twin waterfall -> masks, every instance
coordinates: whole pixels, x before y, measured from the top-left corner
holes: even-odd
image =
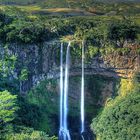
[[[70,134],[69,132],[67,123],[68,119],[68,94],[69,78],[69,72],[70,52],[70,48],[71,42],[69,42],[67,47],[66,54],[65,73],[63,69],[63,44],[61,44],[60,57],[60,123],[59,136],[59,140],[71,140]],[[84,124],[85,117],[84,112],[84,42],[82,45],[82,71],[81,88],[81,131],[80,129],[81,134],[85,131]],[[84,139],[83,136],[82,139]]]

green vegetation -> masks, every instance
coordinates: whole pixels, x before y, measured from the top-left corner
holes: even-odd
[[[34,127],[35,129],[35,123],[38,123],[39,120],[38,120],[36,115],[39,115],[44,111],[40,112],[40,108],[35,106],[35,105],[30,104],[23,99],[23,97],[18,96],[18,98],[17,99],[17,95],[13,95],[7,91],[2,91],[4,92],[0,92],[0,102],[1,100],[0,109],[0,139],[5,140],[10,140],[8,139],[15,140],[24,140],[26,139],[31,140],[35,139],[33,140],[57,140],[56,137],[48,137],[48,136],[45,132],[41,131],[36,131],[40,128],[36,128],[36,130],[32,128],[30,127]],[[47,123],[44,125],[48,125],[47,121],[42,123]],[[45,130],[49,133],[49,130],[46,129]],[[48,128],[49,129],[50,129],[51,124]],[[42,120],[40,120],[41,123]],[[41,119],[43,118],[39,118]],[[26,124],[26,128],[25,126]],[[42,128],[41,130],[43,130]]]
[[[109,36],[110,40],[112,40],[117,46],[122,47],[124,46],[125,41],[134,40],[138,37],[137,31],[138,33],[139,31],[137,30],[140,30],[138,26],[137,28],[135,24],[134,23],[134,22],[127,20],[126,19],[123,23],[122,21],[116,22],[110,25],[109,30],[110,30],[109,32]]]
[[[139,109],[140,105],[139,100],[140,102],[140,97],[139,93],[133,93],[135,94],[127,95],[124,100],[124,98],[117,98],[113,101],[110,101],[113,103],[109,103],[109,105],[105,107],[105,108],[103,111],[97,118],[93,120],[92,128],[97,135],[98,139],[101,140],[122,140],[129,139],[134,140],[139,139],[140,136],[139,131],[140,126],[139,123],[140,113]]]
[[[72,35],[76,41],[85,39],[87,41],[89,45],[93,45],[96,47],[104,47],[105,45],[112,44],[116,44],[116,42],[119,47],[126,41],[135,41],[135,40],[139,41],[139,34],[140,34],[139,30],[139,26],[140,24],[133,21],[132,16],[128,19],[124,19],[121,17],[116,17],[118,16],[112,17],[105,16],[101,17],[81,17],[73,18],[75,17],[65,18],[59,18],[48,19],[45,15],[44,17],[38,16],[35,17],[31,15],[29,16],[25,13],[19,9],[15,10],[18,12],[13,12],[14,8],[7,8],[6,12],[1,12],[0,17],[0,36],[2,41],[5,42],[9,42],[30,43],[38,43],[64,37],[68,35]]]
[[[120,0],[117,0],[110,2],[99,0],[95,1],[91,0],[10,0],[0,0],[0,69],[0,140],[54,140],[58,139],[54,135],[58,135],[59,120],[59,109],[58,81],[53,79],[49,80],[44,80],[30,90],[27,95],[20,93],[21,85],[25,83],[30,79],[31,83],[34,74],[42,74],[42,62],[44,58],[42,51],[43,42],[57,40],[64,42],[64,46],[66,46],[68,41],[72,41],[71,48],[71,62],[77,65],[77,62],[81,61],[81,45],[82,41],[85,41],[85,62],[89,67],[92,59],[99,57],[104,58],[109,55],[122,56],[124,57],[128,55],[132,52],[139,55],[140,51],[139,42],[140,44],[140,22],[139,18],[140,14],[140,3],[136,2],[128,2]],[[140,88],[139,79],[140,75],[138,71],[133,80],[125,79],[121,79],[117,80],[112,78],[106,78],[102,76],[86,76],[85,81],[85,86],[87,93],[85,105],[86,105],[86,109],[85,109],[89,123],[94,116],[95,118],[91,126],[96,135],[99,140],[122,140],[129,139],[133,140],[140,139],[140,127],[139,123],[140,113],[140,95],[139,97]],[[76,124],[79,120],[80,109],[78,103],[80,92],[76,86],[81,85],[81,79],[75,76],[70,78],[71,89],[74,95],[70,95],[69,102],[70,109],[69,112],[69,118],[70,122],[69,127],[76,132],[78,132],[80,126]],[[33,65],[29,66],[32,61],[27,57],[26,62],[21,62],[20,57],[23,57],[16,54],[20,50],[30,52],[30,45],[36,45],[38,50],[39,55],[33,54],[36,58],[33,60],[39,68],[32,73]],[[57,65],[59,65],[60,55],[60,50],[56,50],[55,57]],[[112,96],[112,98],[106,100],[107,96]],[[109,92],[103,93],[109,89],[106,88],[111,88]],[[120,82],[120,87],[116,88],[116,87]],[[115,96],[119,90],[119,96]],[[47,69],[47,63],[44,69]],[[134,87],[135,91],[131,91]],[[103,107],[106,101],[106,104],[104,108]],[[18,48],[12,48],[16,46]]]
[[[27,128],[22,126],[13,125],[14,120],[17,118],[17,110],[20,110],[19,106],[18,108],[17,95],[13,95],[7,91],[2,91],[4,92],[0,92],[0,139],[3,140],[26,140],[24,139],[33,140],[42,140],[40,139],[47,140],[56,140],[56,138],[55,137],[49,138],[47,134],[46,136],[46,133],[41,131],[37,131],[31,128]]]
[[[100,15],[108,13],[110,16],[110,14],[113,15],[119,14],[119,15],[123,14],[124,15],[132,15],[139,14],[140,10],[139,11],[140,6],[138,1],[127,1],[122,0],[122,2],[118,0],[114,1],[106,0],[107,1],[97,0],[75,0],[77,1],[71,0],[58,0],[60,1],[54,0],[23,0],[25,1],[19,0],[0,0],[0,3],[4,4],[9,5],[20,7],[22,6],[22,9],[29,11],[33,13],[40,13],[50,15],[48,13],[48,9],[52,9],[51,12],[54,13],[56,9],[60,9],[58,10],[62,12],[56,12],[60,14],[60,15],[63,13],[60,13],[68,10],[63,8],[73,9],[77,9],[77,11],[81,10],[81,9],[85,11],[86,12],[99,14]],[[76,14],[76,11],[75,12]]]
[[[34,139],[38,140],[39,139],[49,140],[50,139],[46,136],[42,134],[44,133],[38,132],[33,131],[35,132],[27,134],[24,133],[11,135],[7,135],[5,138],[5,140],[7,140],[11,139],[12,140],[17,139],[21,140],[28,139],[32,139],[30,140]]]
[[[37,131],[31,128],[24,127],[20,126],[19,128],[19,126],[15,128],[14,132],[11,133],[11,132],[6,133],[1,139],[4,140],[10,140],[8,139],[13,140],[58,140],[54,137],[47,137],[49,136],[45,133],[41,131]],[[13,131],[12,129],[11,131]]]
[[[12,122],[10,121],[14,120],[15,116],[15,112],[16,112],[18,108],[16,104],[16,100],[17,96],[15,95],[13,95],[7,91],[2,91],[4,92],[0,92],[0,104],[1,102],[0,107],[0,129],[2,129],[2,130],[6,127],[7,123]],[[1,130],[0,132],[2,133]]]
[[[10,51],[8,49],[8,45],[7,44],[3,46],[4,49],[0,57],[0,75],[4,77],[10,76],[12,73],[13,75],[13,73],[15,66],[16,60],[16,56],[7,52]]]
[[[19,92],[19,82],[27,80],[28,75],[28,71],[25,67],[21,67],[17,70],[19,70],[19,75],[15,76],[14,73],[15,70],[17,65],[15,65],[19,62],[15,54],[10,52],[8,43],[2,46],[2,47],[0,59],[0,139],[3,140],[26,140],[24,139],[33,140],[56,140],[56,137],[50,137],[48,136],[50,128],[48,127],[49,130],[45,130],[44,133],[42,128],[40,132],[36,126],[38,119],[37,115],[39,116],[43,112],[43,108],[41,113],[40,108],[37,106],[28,102],[22,95],[18,94]],[[11,94],[11,93],[15,93],[16,94]],[[48,122],[46,125],[48,126]]]
[[[51,81],[46,80],[46,81],[41,82],[37,87],[32,90],[31,90],[26,99],[31,106],[30,107],[32,108],[25,108],[27,109],[26,111],[24,107],[25,112],[21,111],[20,114],[22,116],[21,114],[28,113],[27,118],[25,117],[22,118],[21,121],[28,126],[31,126],[37,129],[38,130],[42,130],[46,132],[51,135],[57,134],[57,129],[56,124],[58,120],[57,116],[58,114],[58,109],[59,103],[58,105],[59,100],[56,89],[56,81],[54,80],[49,80]]]
[[[129,94],[124,94],[124,93],[120,95],[114,99],[110,100],[106,105],[102,112],[94,119],[93,118],[93,122],[91,126],[93,130],[96,134],[98,139],[101,140],[123,140],[128,139],[135,140],[140,138],[140,132],[139,134],[140,124],[140,119],[139,121],[140,115],[140,110],[139,112],[140,104],[140,96],[138,88],[140,84],[138,78],[139,80],[139,74],[137,74],[135,79],[135,83],[133,83],[135,87],[134,90],[129,91]]]
[[[9,53],[8,46],[7,44],[6,44],[2,46],[3,48],[3,50],[1,50],[0,61],[0,91],[8,90],[9,91],[12,93],[17,93],[18,87],[17,79],[13,76],[14,72],[17,59],[15,55],[11,53]]]

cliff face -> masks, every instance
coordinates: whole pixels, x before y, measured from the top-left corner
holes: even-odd
[[[107,65],[109,65],[109,67],[115,71],[118,76],[128,78],[132,78],[134,73],[139,70],[140,66],[140,56],[139,49],[140,51],[140,46],[136,45],[129,45],[125,48],[129,49],[127,51],[121,52],[114,51],[114,52],[108,55],[103,56],[104,63]]]
[[[85,101],[86,127],[89,127],[91,121],[98,113],[99,109],[103,107],[106,103],[108,98],[112,98],[116,96],[120,91],[125,94],[131,87],[131,81],[129,85],[127,80],[139,69],[140,61],[139,46],[131,46],[127,46],[127,51],[123,51],[119,49],[109,51],[105,48],[102,53],[101,49],[95,56],[87,60],[87,57],[85,60]],[[15,71],[15,75],[19,76],[22,69],[26,68],[28,71],[28,76],[27,80],[20,82],[20,93],[25,94],[34,86],[36,90],[33,92],[31,97],[33,102],[38,101],[40,106],[45,105],[49,102],[50,106],[56,109],[51,111],[51,117],[53,121],[56,129],[58,127],[59,97],[59,66],[60,60],[59,56],[60,52],[60,47],[61,43],[58,41],[53,41],[51,42],[46,42],[42,44],[23,45],[19,44],[9,44],[8,51],[7,53],[16,55],[17,57],[16,67]],[[75,57],[72,57],[73,53],[71,52],[70,78],[69,85],[69,122],[74,122],[69,124],[71,129],[75,132],[79,132],[79,126],[76,125],[78,121],[80,126],[79,117],[80,111],[79,104],[80,106],[81,80],[81,57],[79,54],[81,53],[80,50],[78,55],[77,51]],[[47,79],[55,78],[55,85],[51,84],[51,82]],[[46,123],[47,118],[43,116],[44,121],[41,121],[42,125]],[[1,55],[4,49],[1,43],[0,50]],[[67,45],[67,43],[64,43],[64,52]],[[44,126],[43,130],[46,130],[48,126]],[[47,109],[46,115],[50,113]],[[77,49],[75,45],[75,52]],[[40,81],[42,81],[42,87]],[[52,92],[56,92],[53,95]],[[46,96],[49,92],[50,94]]]
[[[22,68],[27,68],[28,72],[28,80],[21,82],[21,86],[20,89],[23,93],[27,91],[42,80],[46,78],[58,78],[59,76],[59,55],[60,47],[61,43],[58,41],[54,41],[50,42],[46,42],[42,44],[23,45],[15,44],[10,44],[9,47],[9,52],[14,54],[18,57],[17,62],[15,73],[19,74]],[[134,73],[134,72],[138,70],[140,66],[140,56],[138,51],[140,48],[140,46],[133,45],[135,46],[130,45],[126,47],[130,49],[127,51],[116,51],[116,50],[111,52],[97,55],[89,60],[88,63],[86,61],[85,68],[85,75],[101,75],[107,77],[120,78],[118,77],[131,78]],[[70,75],[72,76],[76,76],[81,75],[81,60],[76,58],[75,57],[75,61],[71,61],[71,66]],[[67,43],[65,43],[63,48],[66,48]],[[2,46],[1,44],[1,48],[2,50]]]

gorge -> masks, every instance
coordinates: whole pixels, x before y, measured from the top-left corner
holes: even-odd
[[[85,121],[86,119],[85,126],[89,136],[91,132],[88,127],[92,119],[91,115],[95,117],[98,111],[106,102],[107,98],[115,97],[118,93],[126,80],[127,85],[131,87],[131,78],[134,72],[139,69],[140,56],[136,52],[138,46],[132,48],[128,46],[130,50],[128,53],[124,54],[117,52],[109,53],[104,56],[97,55],[94,59],[90,59],[90,64],[86,63],[86,58],[85,61],[85,105],[85,112],[86,116]],[[45,84],[42,88],[47,90],[43,92],[41,88],[39,91],[33,91],[34,94],[39,94],[34,97],[30,97],[30,102],[33,104],[39,104],[33,101],[38,100],[36,97],[43,96],[45,96],[40,93],[47,94],[44,92],[52,92],[53,89],[57,93],[53,93],[53,96],[47,97],[50,100],[50,104],[54,104],[54,110],[57,110],[58,114],[51,113],[53,121],[56,123],[55,130],[55,134],[57,134],[58,127],[56,127],[58,119],[56,119],[59,115],[59,109],[56,107],[59,106],[59,98],[64,96],[61,91],[61,97],[58,96],[59,91],[58,88],[59,82],[59,78],[61,78],[60,86],[67,84],[66,79],[62,81],[62,77],[67,75],[66,72],[62,72],[62,68],[64,68],[64,64],[62,64],[67,59],[62,60],[62,56],[65,56],[65,53],[61,54],[61,69],[61,74],[59,71],[59,64],[60,66],[59,57],[53,59],[54,55],[50,56],[50,52],[54,49],[53,54],[60,53],[60,45],[66,53],[66,48],[68,43],[62,43],[58,41],[47,43],[41,48],[43,50],[38,50],[38,46],[34,45],[30,46],[26,53],[26,47],[17,47],[22,50],[16,50],[17,48],[13,44],[11,50],[15,50],[12,52],[18,52],[16,55],[18,56],[20,61],[22,65],[26,66],[26,68],[30,69],[30,74],[27,79],[21,82],[20,90],[21,94],[26,95],[29,90],[33,87],[38,87],[44,83]],[[69,97],[66,97],[65,98],[65,105],[69,105],[68,125],[65,124],[65,132],[69,136],[68,131],[66,128],[70,128],[70,136],[72,133],[72,139],[78,139],[79,135],[83,131],[84,124],[80,125],[79,119],[80,115],[82,116],[84,112],[82,112],[83,106],[80,101],[81,96],[84,89],[82,89],[84,84],[80,77],[81,77],[81,71],[84,70],[79,67],[82,67],[80,58],[74,61],[73,62],[71,57],[70,65],[71,65],[69,72],[70,79],[69,83]],[[58,82],[53,85],[51,80],[56,79]],[[62,126],[62,120],[60,122],[62,130],[63,132],[64,122]],[[72,126],[71,122],[78,124],[77,126]],[[45,83],[46,79],[50,80],[50,82]],[[41,101],[42,106],[45,102],[45,101]],[[61,90],[65,91],[61,86],[60,91]],[[39,128],[46,130],[46,125],[44,128]],[[122,88],[128,88],[129,92],[129,88],[125,85],[126,86]],[[67,104],[67,98],[70,100]],[[67,113],[65,112],[61,111],[62,114]],[[31,62],[29,61],[25,64],[30,58]],[[64,120],[64,116],[60,118]],[[47,55],[51,58],[46,58]],[[71,54],[72,52],[72,45],[71,47]],[[79,128],[81,127],[81,132],[80,132]],[[64,134],[60,131],[61,135]],[[54,60],[51,62],[48,60]],[[60,106],[61,110],[62,110],[62,106]],[[69,114],[73,114],[74,112],[74,116]],[[41,123],[45,123],[45,119],[44,121]],[[43,97],[44,100],[47,98]],[[80,119],[82,122],[83,118]],[[66,92],[68,89],[65,89]],[[81,105],[81,109],[79,106]],[[94,136],[90,136],[91,138]],[[60,76],[58,75],[63,74]],[[62,103],[62,97],[61,100]]]
[[[128,2],[122,0],[113,2],[107,0],[103,1],[81,0],[73,1],[69,0],[65,1],[49,0],[25,0],[24,2],[20,0],[7,0],[4,3],[0,0],[0,92],[0,139],[3,140],[135,140],[140,139],[140,135],[139,131],[140,125],[140,61],[140,22],[139,18],[140,14],[140,5],[138,1]]]

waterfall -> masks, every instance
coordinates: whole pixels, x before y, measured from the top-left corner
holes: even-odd
[[[63,97],[64,99],[63,95],[64,97],[63,86],[63,44],[61,44],[60,57],[60,130],[63,126]]]
[[[82,42],[82,72],[81,85],[81,107],[80,105],[81,109],[80,107],[81,111],[81,135],[85,130],[85,125],[84,127],[85,123],[85,116],[84,103],[84,99],[85,101],[84,96],[84,42]]]
[[[69,67],[70,51],[70,42],[69,42],[67,47],[66,56],[65,72],[64,78],[65,77],[63,80],[63,44],[61,44],[61,49],[60,54],[61,52],[60,59],[60,122],[59,137],[60,140],[69,140],[71,139],[70,136],[67,124],[68,107],[68,93],[69,77]]]

